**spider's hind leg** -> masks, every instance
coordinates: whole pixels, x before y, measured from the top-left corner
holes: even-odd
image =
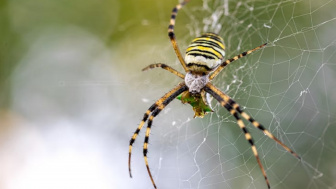
[[[181,3],[175,6],[172,11],[171,16],[170,22],[168,28],[168,35],[172,44],[174,50],[176,55],[178,58],[182,66],[187,73],[188,71],[188,69],[186,65],[185,60],[184,60],[180,50],[179,49],[175,36],[174,30],[176,18],[178,12],[185,4],[189,2],[189,0],[186,0]]]
[[[213,71],[209,77],[209,80],[211,80],[215,78],[224,68],[224,67],[233,62],[249,54],[250,54],[255,51],[265,46],[266,45],[268,44],[266,43],[264,44],[263,44],[251,50],[247,51],[244,52],[238,55],[234,56],[234,57],[223,62]]]

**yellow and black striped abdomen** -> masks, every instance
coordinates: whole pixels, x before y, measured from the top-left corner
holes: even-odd
[[[212,33],[206,33],[201,36],[194,39],[188,47],[186,51],[185,61],[190,71],[195,72],[204,72],[206,73],[212,70],[219,65],[222,61],[225,55],[225,48],[223,40],[219,35]]]

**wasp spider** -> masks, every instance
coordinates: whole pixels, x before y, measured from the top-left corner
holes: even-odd
[[[206,33],[199,37],[195,38],[187,48],[185,57],[183,58],[177,44],[174,32],[175,21],[178,10],[182,8],[189,0],[186,0],[173,8],[171,15],[170,23],[168,29],[168,34],[174,50],[180,62],[186,73],[185,75],[165,64],[152,64],[143,69],[143,71],[155,68],[161,68],[170,72],[184,80],[154,103],[145,113],[141,122],[130,140],[129,147],[129,157],[128,164],[130,177],[132,177],[131,170],[131,157],[132,145],[147,120],[147,126],[143,148],[143,153],[146,166],[148,173],[154,188],[157,188],[149,168],[147,156],[149,137],[153,120],[170,102],[176,98],[180,99],[182,103],[187,103],[191,105],[195,113],[194,117],[202,117],[212,111],[207,96],[211,95],[224,107],[230,112],[237,121],[237,123],[244,133],[246,140],[250,143],[252,151],[258,163],[267,185],[270,189],[270,185],[264,168],[261,162],[255,145],[252,138],[240,116],[251,123],[255,127],[262,131],[265,135],[274,140],[299,160],[300,158],[297,154],[284,144],[249,115],[242,110],[239,105],[226,94],[210,83],[223,69],[226,66],[232,62],[249,54],[265,46],[266,43],[259,46],[251,50],[242,53],[230,59],[224,61],[225,52],[225,48],[223,40],[220,36],[214,33]]]

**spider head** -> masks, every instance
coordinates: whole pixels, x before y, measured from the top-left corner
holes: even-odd
[[[209,81],[209,74],[203,75],[196,74],[192,72],[187,72],[185,76],[185,83],[189,89],[189,92],[193,94],[197,94],[201,92],[201,91],[204,87]]]
[[[223,40],[219,35],[212,33],[206,33],[201,36],[194,39],[188,47],[186,51],[186,55],[185,58],[186,64],[190,71],[198,73],[208,73],[218,66],[222,61],[225,55],[225,48]]]

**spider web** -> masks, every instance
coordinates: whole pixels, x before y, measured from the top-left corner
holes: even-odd
[[[177,1],[84,1],[21,1],[3,2],[0,7],[2,35],[0,60],[7,64],[1,64],[0,85],[5,86],[1,98],[0,123],[1,134],[0,141],[0,186],[7,189],[48,188],[153,188],[144,165],[142,151],[144,131],[140,133],[133,148],[132,164],[133,178],[129,179],[127,167],[128,145],[130,137],[148,107],[181,80],[170,73],[158,69],[146,72],[139,71],[150,63],[162,62],[182,71],[167,37],[167,29],[171,7],[176,5]],[[214,79],[213,83],[240,104],[242,108],[288,146],[300,155],[302,160],[298,160],[246,121],[246,125],[253,137],[272,188],[279,189],[307,189],[336,188],[336,141],[334,135],[336,131],[336,91],[335,87],[336,73],[336,25],[335,0],[240,1],[226,0],[192,0],[178,15],[175,30],[180,49],[183,53],[191,40],[204,32],[216,32],[224,38],[228,58],[267,42],[267,46],[229,65]],[[149,146],[149,165],[159,189],[205,189],[268,188],[249,145],[234,118],[213,99],[212,104],[214,112],[201,119],[194,119],[191,107],[176,100],[170,104],[154,119]]]
[[[335,176],[336,164],[334,156],[336,144],[333,135],[336,125],[336,91],[333,82],[336,78],[336,38],[334,34],[336,23],[336,15],[332,10],[336,5],[335,1],[251,1],[205,0],[201,2],[191,2],[180,13],[177,19],[176,33],[181,49],[185,49],[191,39],[207,31],[218,32],[224,39],[228,58],[266,42],[269,43],[265,48],[231,64],[214,80],[214,84],[240,104],[245,111],[261,123],[277,137],[301,156],[303,161],[298,160],[247,122],[249,130],[254,138],[261,160],[273,188],[336,188]],[[151,168],[155,179],[160,188],[266,188],[266,184],[248,143],[232,116],[216,102],[213,102],[215,112],[202,119],[192,119],[193,114],[188,105],[183,106],[178,103],[169,106],[165,112],[154,121],[149,155]],[[162,91],[148,84],[150,91],[162,95],[167,89]],[[148,73],[149,77],[161,75],[157,69],[155,73]],[[169,80],[160,79],[160,83]],[[179,68],[177,63],[172,67]],[[154,85],[160,84],[155,81]]]

